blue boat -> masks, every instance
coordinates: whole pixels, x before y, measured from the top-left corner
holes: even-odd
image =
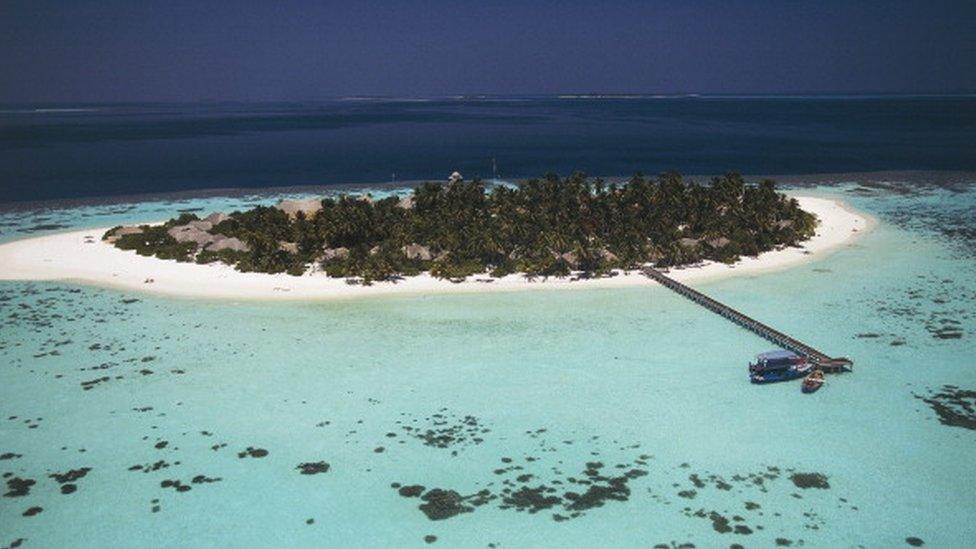
[[[809,374],[813,367],[804,356],[788,350],[776,350],[758,354],[755,362],[749,365],[750,382],[757,384],[761,384],[785,381],[801,378]]]

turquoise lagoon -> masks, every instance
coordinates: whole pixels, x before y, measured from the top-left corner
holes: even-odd
[[[0,546],[46,547],[383,546],[519,547],[532,546],[809,547],[970,547],[976,536],[976,367],[973,338],[976,333],[976,189],[897,184],[865,186],[851,183],[802,191],[839,197],[879,218],[879,228],[829,257],[783,272],[700,284],[702,290],[827,351],[855,358],[855,373],[832,377],[816,395],[801,395],[797,383],[758,387],[747,383],[745,363],[771,345],[661,288],[399,297],[311,303],[210,302],[160,298],[57,283],[0,283],[0,450],[5,496],[0,498]],[[0,239],[9,240],[53,230],[168,218],[181,209],[203,212],[275,200],[275,195],[106,205],[2,214]]]

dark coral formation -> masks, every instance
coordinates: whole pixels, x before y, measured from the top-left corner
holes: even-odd
[[[324,461],[320,461],[316,462],[307,462],[299,464],[296,468],[300,471],[300,474],[307,475],[311,475],[325,473],[330,470],[330,465]]]
[[[804,489],[812,488],[821,489],[829,489],[830,487],[827,477],[820,473],[797,473],[792,474],[790,477],[791,481],[799,488]]]
[[[876,322],[888,328],[883,334],[879,329],[877,341],[896,347],[906,345],[913,335],[948,343],[964,339],[976,320],[976,291],[969,285],[935,274],[921,274],[916,277],[915,284],[905,287],[892,288],[864,300],[867,304],[874,307],[878,314]]]
[[[914,395],[930,406],[937,415],[941,424],[952,427],[957,427],[976,431],[976,391],[964,389],[954,385],[944,385],[940,390],[928,396]]]
[[[406,486],[398,487],[398,492],[400,496],[407,497],[420,497],[425,490],[424,486],[420,485],[412,485]]]
[[[256,458],[261,458],[265,457],[270,453],[265,449],[261,448],[257,448],[249,446],[245,450],[238,452],[238,457],[242,459],[247,457]]]
[[[400,495],[407,498],[418,497],[424,502],[419,507],[430,520],[442,520],[473,511],[477,508],[491,502],[496,502],[499,509],[510,509],[531,514],[553,510],[553,520],[560,521],[580,517],[587,511],[600,507],[611,501],[625,502],[631,497],[630,481],[648,474],[641,464],[622,464],[623,474],[612,476],[602,473],[605,465],[599,462],[588,462],[580,475],[556,478],[546,483],[534,481],[535,476],[531,474],[518,474],[515,479],[507,479],[503,481],[504,488],[498,492],[486,489],[465,496],[454,490],[437,488],[426,490],[420,485],[403,486],[394,484]],[[502,474],[509,474],[522,468],[504,468]],[[562,487],[568,484],[579,486],[579,490],[567,490]]]
[[[402,429],[409,435],[421,440],[426,446],[445,449],[451,449],[455,452],[467,446],[481,444],[486,434],[490,433],[490,429],[481,425],[476,417],[468,415],[464,416],[456,416],[450,413],[446,409],[442,409],[436,413],[424,419],[427,425],[414,425],[420,422],[414,418],[409,425],[403,425]]]
[[[4,497],[22,497],[28,495],[32,486],[36,484],[36,481],[32,479],[25,479],[15,476],[13,476],[8,478],[6,482],[8,490],[4,495]]]
[[[91,467],[84,467],[77,469],[72,469],[64,473],[53,473],[48,476],[60,484],[73,483],[83,478],[91,471]]]
[[[445,490],[434,488],[422,495],[421,499],[425,502],[418,507],[431,520],[443,520],[464,513],[473,511],[474,507],[465,503],[467,498],[463,497],[455,491],[451,490]]]
[[[160,482],[160,488],[172,488],[180,493],[191,491],[192,487],[188,484],[184,484],[181,480],[171,480],[167,479]],[[203,484],[207,484],[217,482],[219,482],[223,479],[219,477],[210,477],[200,474],[195,476],[191,479],[190,484],[198,485]]]

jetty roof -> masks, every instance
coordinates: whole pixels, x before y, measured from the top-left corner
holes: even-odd
[[[795,358],[799,356],[798,354],[792,351],[786,350],[773,350],[758,354],[757,357],[758,360],[769,360],[786,359]]]

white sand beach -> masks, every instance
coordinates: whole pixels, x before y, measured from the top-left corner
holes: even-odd
[[[242,273],[222,264],[203,265],[161,260],[118,249],[100,239],[108,228],[98,228],[19,240],[0,245],[0,280],[62,281],[179,297],[215,299],[298,300],[322,300],[384,295],[630,287],[657,284],[638,272],[618,272],[616,277],[575,280],[570,278],[528,279],[521,275],[510,275],[496,280],[486,275],[473,276],[459,283],[433,278],[427,273],[395,282],[379,282],[369,286],[347,284],[344,279],[331,278],[320,271],[298,277],[282,274]],[[870,230],[876,222],[871,216],[851,209],[841,201],[807,196],[796,196],[802,208],[817,215],[820,221],[816,234],[799,248],[788,248],[764,253],[757,257],[743,259],[732,265],[711,262],[698,266],[670,270],[671,276],[683,282],[698,282],[727,277],[754,275],[784,269],[826,256]]]

